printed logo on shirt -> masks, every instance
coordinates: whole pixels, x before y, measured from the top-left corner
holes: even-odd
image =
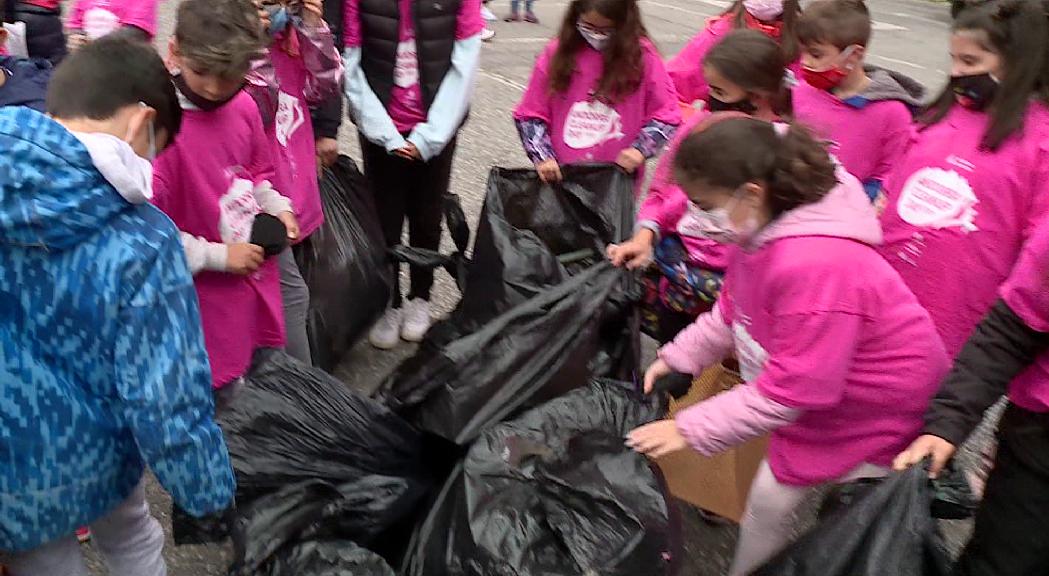
[[[741,321],[733,322],[733,332],[737,357],[740,367],[742,379],[746,382],[754,382],[764,370],[768,357],[768,353],[749,333],[746,327],[750,322],[737,307],[736,312],[737,317],[742,317]]]
[[[908,179],[903,188],[897,206],[897,212],[904,221],[914,226],[937,229],[956,227],[965,232],[978,231],[974,221],[977,215],[975,207],[979,201],[967,179],[957,172],[940,168],[927,167],[916,172]]]
[[[416,40],[413,38],[400,42],[397,48],[396,61],[394,72],[394,84],[401,88],[409,88],[419,83],[419,71],[416,46]]]
[[[303,125],[305,121],[305,114],[299,99],[279,90],[278,101],[278,106],[275,119],[276,133],[277,139],[281,146],[286,147],[297,129]]]
[[[614,109],[601,102],[595,101],[581,101],[573,104],[565,120],[563,132],[563,139],[566,145],[574,149],[587,149],[611,140],[615,140],[623,137],[621,117]]]
[[[228,191],[219,201],[220,211],[219,232],[223,242],[228,244],[249,242],[255,216],[262,211],[254,195],[254,186],[252,181],[244,178],[234,177]]]
[[[120,25],[119,17],[111,11],[102,7],[95,7],[86,11],[83,18],[83,29],[86,36],[91,40],[95,40],[116,31]]]

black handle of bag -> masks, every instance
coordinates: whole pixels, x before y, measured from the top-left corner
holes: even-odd
[[[464,211],[458,196],[450,193],[446,193],[443,201],[444,219],[450,235],[457,250],[451,254],[443,254],[438,251],[399,245],[390,248],[388,252],[390,259],[395,263],[406,263],[412,266],[431,269],[444,268],[455,280],[460,291],[464,290],[468,260],[465,254],[469,242],[470,232]]]
[[[652,394],[668,394],[675,399],[685,396],[691,388],[693,380],[691,375],[678,372],[674,372],[658,379],[654,382]]]

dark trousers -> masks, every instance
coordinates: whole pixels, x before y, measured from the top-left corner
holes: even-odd
[[[1010,405],[999,426],[1000,443],[994,468],[989,477],[982,505],[977,513],[973,537],[960,558],[956,570],[957,576],[1024,576],[1049,575],[1049,414],[1038,414]]]
[[[407,160],[395,155],[361,137],[364,172],[372,191],[379,220],[387,246],[401,244],[403,225],[407,218],[409,229],[409,246],[437,251],[440,245],[443,197],[448,191],[457,138],[452,139],[441,154],[427,162]],[[429,300],[435,273],[432,269],[411,267],[409,300],[418,298]],[[393,307],[399,308],[402,302],[398,269],[393,269]]]

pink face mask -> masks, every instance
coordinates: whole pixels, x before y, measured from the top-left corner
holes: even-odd
[[[743,0],[742,4],[746,11],[758,19],[767,22],[772,21],[780,17],[783,13],[783,0]]]

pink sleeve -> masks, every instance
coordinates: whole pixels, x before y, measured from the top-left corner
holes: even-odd
[[[1001,296],[1011,310],[1015,313],[1029,326],[1036,331],[1049,333],[1049,217],[1043,217],[1042,222],[1025,244],[1020,257],[1015,265],[1011,274],[1001,289]]]
[[[343,69],[340,55],[334,44],[333,34],[325,22],[320,27],[312,28],[307,26],[297,29],[300,39],[300,47],[305,67],[309,73],[304,91],[307,103],[311,105],[318,105],[339,93],[342,81]]]
[[[477,35],[481,33],[485,27],[484,21],[481,15],[481,0],[463,0],[460,6],[460,11],[458,16],[456,34],[456,40],[463,40]]]
[[[344,0],[343,27],[343,48],[356,48],[361,46],[361,28],[359,14],[358,0]],[[340,1],[338,0],[327,0],[330,1]]]
[[[275,68],[269,55],[269,48],[265,52],[251,62],[251,68],[245,78],[245,91],[253,98],[265,126],[269,126],[274,120],[279,104],[279,88]]]
[[[673,179],[673,160],[682,143],[710,114],[703,112],[699,112],[689,117],[678,129],[663,155],[659,158],[647,195],[638,212],[637,219],[638,224],[653,223],[661,234],[674,230],[677,223],[685,213],[687,208],[687,197]]]
[[[764,396],[754,385],[742,384],[676,414],[674,419],[678,430],[694,450],[705,456],[712,456],[793,422],[801,416],[801,411],[786,406]]]
[[[160,0],[125,0],[123,14],[121,18],[121,24],[124,26],[132,26],[140,29],[146,32],[151,38],[156,35],[157,23],[157,6]]]
[[[674,341],[662,347],[658,352],[659,358],[668,364],[674,371],[697,376],[706,368],[722,360],[733,351],[734,340],[730,322],[726,318],[722,308],[731,302],[726,289],[724,287],[720,298],[711,311],[698,317],[695,322],[680,332]]]
[[[680,125],[682,121],[681,113],[674,86],[654,45],[649,40],[643,40],[643,47],[646,59],[645,63],[646,79],[645,117],[646,121],[655,120],[671,125]]]
[[[872,176],[873,179],[881,181],[883,185],[893,167],[897,165],[907,152],[916,134],[916,130],[910,113],[902,103],[893,101],[892,113],[886,120],[886,124],[883,128],[884,137],[879,148],[881,157]]]
[[[548,44],[546,48],[538,57],[527,87],[513,113],[513,118],[517,120],[528,119],[536,119],[541,120],[549,124],[551,120],[550,100],[548,70],[549,62],[556,50],[557,44],[556,40]]]
[[[89,5],[93,4],[95,0],[77,0],[73,8],[66,25],[69,30],[82,30],[84,13]]]
[[[689,42],[680,52],[667,62],[666,70],[675,87],[678,100],[690,104],[697,100],[705,100],[709,91],[708,86],[703,75],[702,62],[710,48],[719,41],[719,32],[726,28],[730,28],[731,24],[723,18],[710,20],[706,27]]]

